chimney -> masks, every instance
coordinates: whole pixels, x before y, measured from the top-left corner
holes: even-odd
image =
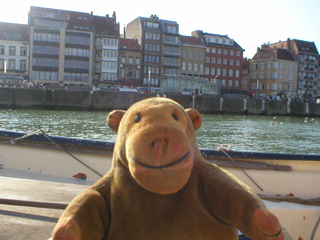
[[[124,25],[123,32],[123,37],[125,40],[126,36],[126,27]]]
[[[291,45],[290,47],[291,43],[290,38],[287,38],[287,49],[290,53],[291,47]]]
[[[91,17],[93,15],[93,11],[91,11]]]

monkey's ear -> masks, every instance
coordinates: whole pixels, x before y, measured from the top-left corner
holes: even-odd
[[[201,126],[202,122],[202,117],[200,113],[195,109],[191,108],[187,108],[189,109],[185,109],[186,112],[189,116],[193,124],[195,130],[196,130]]]
[[[107,123],[110,128],[111,129],[115,132],[117,133],[118,132],[118,128],[121,120],[126,111],[124,110],[114,110],[108,114],[107,119]]]

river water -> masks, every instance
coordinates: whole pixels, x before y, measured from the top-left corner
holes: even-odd
[[[232,148],[233,150],[242,151],[271,152],[278,153],[291,153],[320,154],[320,118],[310,118],[261,116],[241,115],[210,115],[204,114],[202,127],[197,131],[197,139],[199,148],[214,149],[218,148],[215,144],[235,144]],[[112,141],[116,140],[116,134],[109,129],[106,123],[107,112],[87,111],[65,111],[33,110],[17,110],[0,110],[0,129],[30,132],[37,130],[40,126],[46,129],[50,127],[50,134],[70,137]]]

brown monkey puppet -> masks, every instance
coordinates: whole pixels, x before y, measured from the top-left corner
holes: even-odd
[[[128,111],[116,110],[109,113],[107,121],[111,129],[118,133],[114,151],[112,168],[105,176],[74,199],[69,205],[59,220],[53,232],[53,239],[77,239],[93,240],[97,239],[124,240],[225,240],[238,239],[238,229],[247,236],[255,240],[283,240],[284,236],[277,218],[266,208],[258,196],[249,188],[229,173],[215,165],[204,160],[196,144],[196,131],[202,123],[201,115],[194,109],[184,109],[177,103],[171,100],[163,98],[150,98],[134,104]]]

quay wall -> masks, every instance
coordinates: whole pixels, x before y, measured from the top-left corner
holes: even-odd
[[[109,111],[115,109],[127,109],[134,103],[143,99],[156,96],[153,94],[146,94],[127,92],[104,91],[70,90],[59,90],[16,88],[0,88],[0,108],[30,108],[60,110],[94,110]],[[167,94],[167,97],[179,102],[185,108],[194,108],[203,113],[222,114],[220,113],[233,114],[280,115],[303,116],[311,116],[320,117],[320,104],[290,101],[262,100],[250,99],[240,97],[209,95],[196,96],[177,94]]]

